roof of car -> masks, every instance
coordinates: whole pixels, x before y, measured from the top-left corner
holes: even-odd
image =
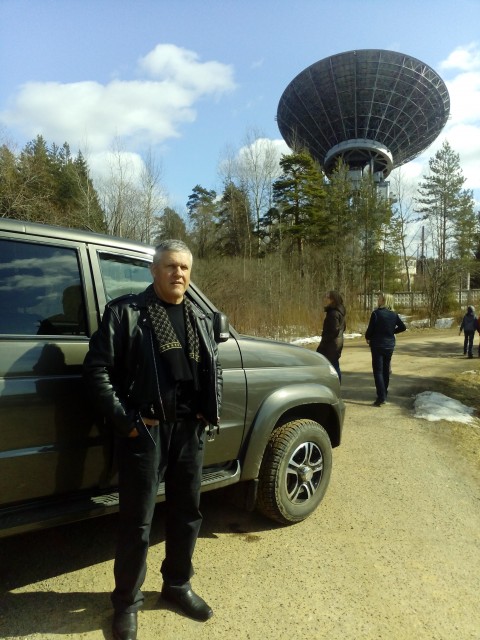
[[[35,235],[41,236],[45,238],[57,238],[68,240],[73,240],[95,244],[121,248],[130,250],[146,252],[153,255],[154,248],[149,245],[111,235],[97,233],[80,229],[71,228],[6,218],[0,218],[0,230],[16,233]]]

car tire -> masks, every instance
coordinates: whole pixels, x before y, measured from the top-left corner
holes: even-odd
[[[300,419],[288,423],[276,429],[272,433],[266,448],[260,470],[256,508],[267,517],[283,524],[288,524],[302,521],[314,511],[322,500],[329,483],[332,467],[332,449],[330,439],[324,428],[317,422],[305,419]]]

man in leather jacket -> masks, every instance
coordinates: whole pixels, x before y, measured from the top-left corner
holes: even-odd
[[[115,640],[135,640],[137,632],[137,612],[144,600],[141,589],[146,573],[146,562],[151,524],[159,482],[165,481],[166,511],[166,548],[161,570],[163,579],[162,598],[173,603],[185,613],[198,620],[207,620],[213,613],[207,603],[191,590],[190,579],[193,574],[192,557],[202,519],[199,508],[204,436],[207,425],[218,425],[223,381],[211,320],[187,299],[185,294],[190,282],[192,255],[187,246],[179,240],[166,240],[156,247],[152,265],[153,284],[140,294],[123,296],[107,304],[99,329],[92,337],[84,365],[85,381],[98,407],[114,431],[119,472],[119,530],[114,568],[115,588],[111,597],[114,609],[113,632]]]

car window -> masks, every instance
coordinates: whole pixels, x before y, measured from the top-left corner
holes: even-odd
[[[105,291],[106,300],[109,301],[126,294],[142,292],[152,281],[152,276],[150,270],[150,261],[127,256],[105,253],[99,253],[99,260],[103,283]]]
[[[82,284],[77,253],[75,249],[24,242],[14,240],[0,239],[0,333],[22,335],[86,335],[86,320]]]

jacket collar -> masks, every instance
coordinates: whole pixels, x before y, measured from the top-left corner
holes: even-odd
[[[147,307],[146,291],[145,290],[137,294],[137,303],[139,307]]]

